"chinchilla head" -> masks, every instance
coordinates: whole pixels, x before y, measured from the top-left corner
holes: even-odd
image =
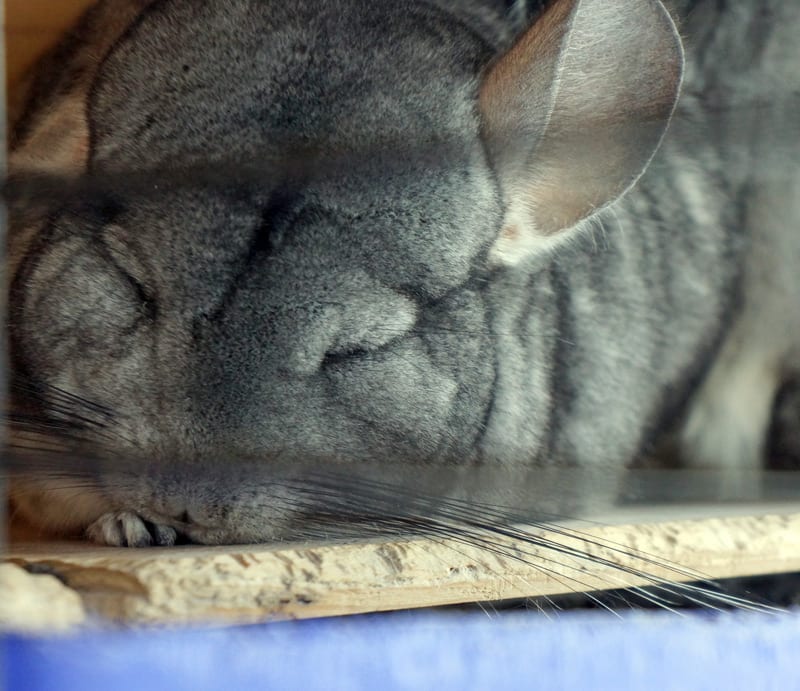
[[[495,402],[497,348],[492,316],[512,297],[491,292],[497,274],[536,270],[547,250],[628,189],[643,172],[662,138],[679,90],[683,54],[673,24],[658,1],[559,0],[511,44],[505,16],[470,2],[447,10],[443,3],[350,0],[281,2],[164,0],[134,3],[136,14],[97,61],[101,39],[84,30],[69,80],[47,75],[54,98],[37,98],[17,128],[11,175],[18,181],[33,173],[65,180],[64,189],[36,212],[12,201],[10,321],[15,373],[29,384],[18,391],[24,403],[56,424],[74,424],[82,447],[139,459],[150,469],[178,460],[199,472],[157,473],[127,481],[99,476],[91,487],[41,490],[33,503],[45,522],[81,527],[106,511],[129,510],[208,542],[266,538],[279,534],[288,501],[283,488],[274,503],[260,483],[206,481],[199,477],[202,468],[224,468],[235,459],[331,458],[376,462],[494,460],[480,440]],[[74,521],[47,516],[64,497],[82,508]],[[103,3],[90,19],[96,26],[113,3]]]

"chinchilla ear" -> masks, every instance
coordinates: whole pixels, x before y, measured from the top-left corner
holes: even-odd
[[[89,153],[89,129],[85,96],[79,93],[64,97],[53,104],[41,118],[32,125],[23,142],[17,145],[10,158],[10,168],[19,174],[47,174],[57,176],[71,176],[79,174],[85,170]]]
[[[683,54],[680,38],[669,15],[659,0],[556,0],[543,15],[484,75],[479,100],[483,126],[483,135],[499,178],[507,210],[503,231],[492,250],[494,263],[513,264],[543,247],[626,192],[643,173],[659,145],[672,114],[679,93],[683,69]]]
[[[93,83],[106,55],[124,35],[135,20],[154,0],[126,0],[118,2],[95,3],[69,35],[70,52],[66,58],[63,52],[64,46],[45,55],[39,69],[40,77],[33,76],[13,89],[10,107],[12,139],[9,166],[16,175],[25,173],[72,176],[84,173],[88,163],[90,140],[89,105]],[[23,104],[43,98],[46,102],[39,104],[35,119],[23,123],[23,127],[19,127],[18,117],[25,108]],[[70,69],[64,71],[63,62],[70,62]],[[52,82],[53,74],[60,75],[62,79]]]

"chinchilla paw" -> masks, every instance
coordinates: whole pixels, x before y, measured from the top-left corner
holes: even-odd
[[[177,537],[176,530],[169,526],[156,524],[146,521],[136,514],[128,511],[106,513],[89,526],[86,532],[88,538],[97,543],[110,546],[127,547],[170,546],[175,544]]]

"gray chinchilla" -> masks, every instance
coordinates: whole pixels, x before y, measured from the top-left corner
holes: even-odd
[[[203,544],[278,539],[303,515],[319,512],[291,482],[269,482],[269,468],[296,458],[379,463],[390,479],[393,467],[573,468],[611,479],[671,438],[684,465],[725,467],[725,482],[733,492],[742,473],[761,464],[775,394],[800,368],[800,180],[797,111],[800,82],[800,4],[782,1],[673,3],[669,11],[657,0],[555,0],[540,4],[491,0],[107,0],[97,4],[24,83],[14,109],[9,180],[9,328],[14,384],[12,439],[20,449],[33,424],[37,440],[131,461],[142,473],[97,473],[91,482],[19,477],[12,492],[18,509],[49,530],[87,533],[105,544],[171,544],[178,534]],[[602,481],[574,493],[605,493]]]

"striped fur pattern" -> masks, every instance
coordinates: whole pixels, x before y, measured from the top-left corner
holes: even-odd
[[[20,477],[14,494],[20,510],[53,530],[82,531],[107,544],[172,543],[178,534],[206,544],[283,537],[298,505],[286,484],[253,481],[230,459],[322,458],[399,464],[588,469],[585,482],[542,500],[550,511],[569,511],[611,499],[627,467],[675,438],[683,464],[726,467],[724,494],[736,491],[740,471],[761,464],[775,393],[800,365],[800,179],[796,153],[800,10],[788,2],[673,2],[671,9],[687,52],[681,97],[675,106],[685,59],[675,27],[658,0],[556,0],[545,3],[317,0],[106,0],[98,5],[28,83],[11,141],[10,329],[18,411],[15,442],[24,447],[30,416],[75,428],[75,448],[141,460],[141,474],[124,480],[104,473],[76,486]],[[167,469],[178,458],[194,469],[176,476]]]

